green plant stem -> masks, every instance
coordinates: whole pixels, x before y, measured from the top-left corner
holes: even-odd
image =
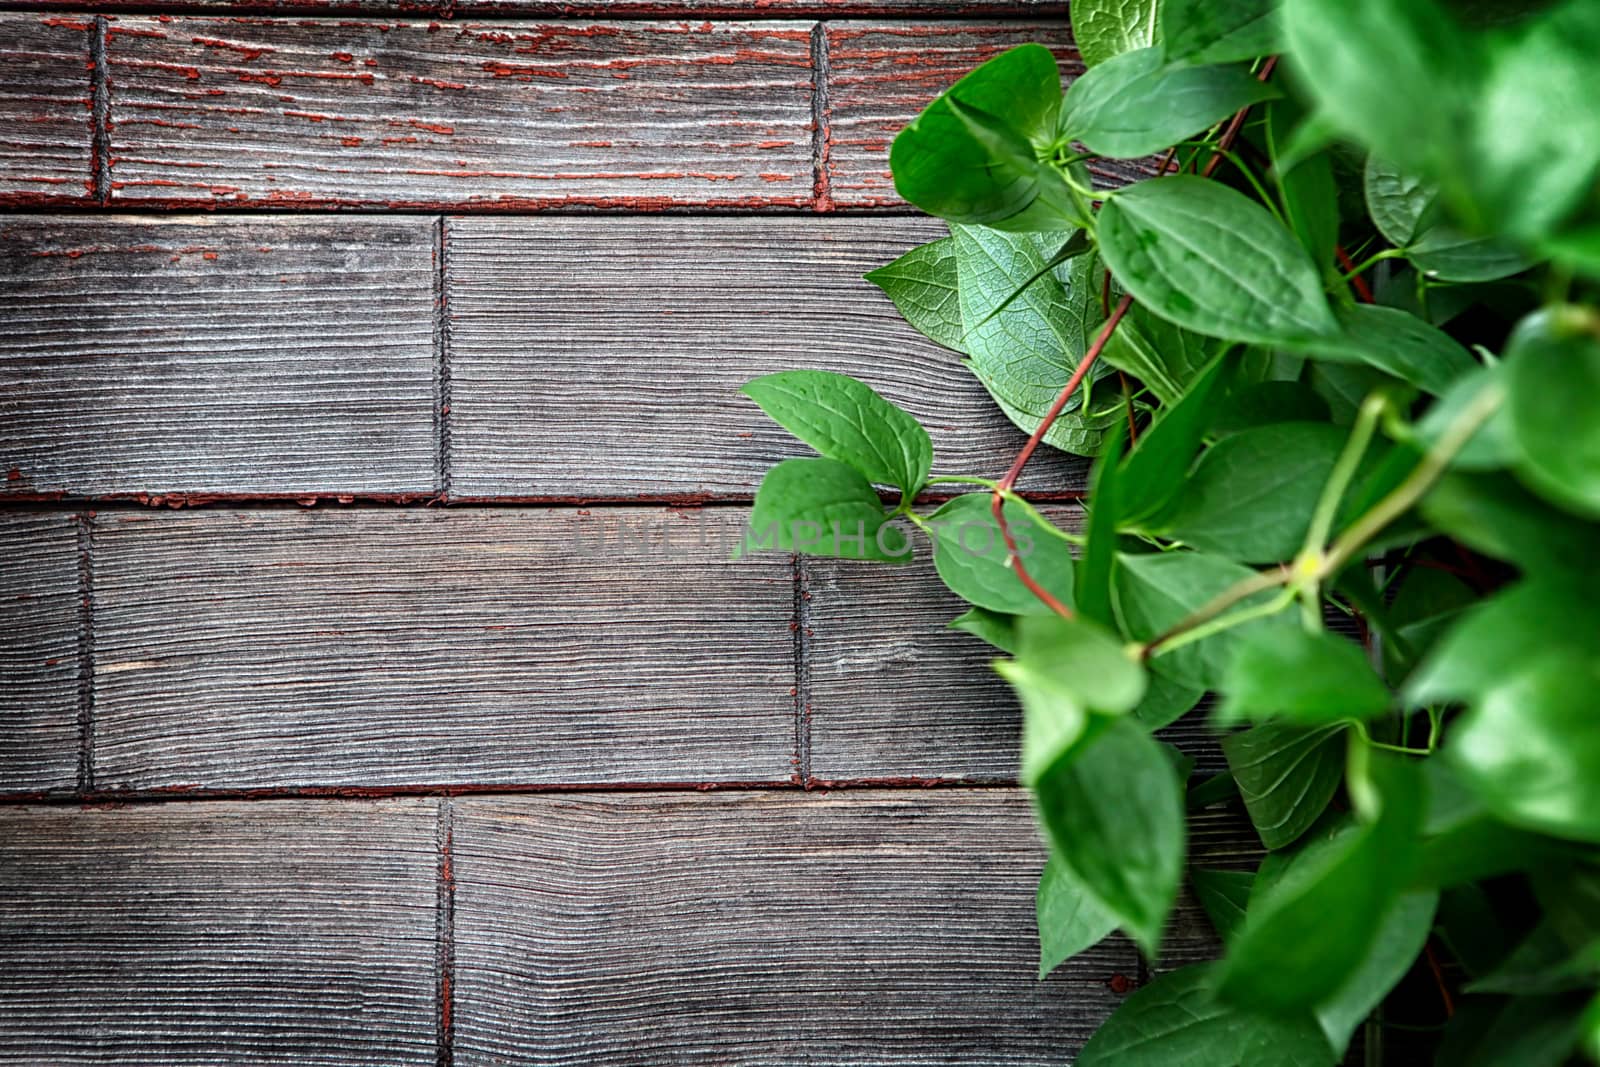
[[[982,486],[993,492],[1000,492],[1008,503],[1016,505],[1022,509],[1049,533],[1070,544],[1079,545],[1086,543],[1086,538],[1062,529],[1051,522],[1028,500],[1013,490],[1003,489],[997,481],[969,475],[934,476],[927,481],[926,485],[945,484],[970,484]]]
[[[1357,520],[1329,546],[1321,571],[1321,578],[1336,573],[1375,536],[1419,501],[1446,470],[1451,460],[1505,401],[1505,389],[1497,383],[1484,388],[1447,428],[1405,480]]]
[[[1295,566],[1259,572],[1234,584],[1207,604],[1143,646],[1140,655],[1146,659],[1238,625],[1277,612],[1288,606],[1307,583],[1319,583],[1333,576],[1378,533],[1421,499],[1447,468],[1450,461],[1505,400],[1503,387],[1491,386],[1482,390],[1448,427],[1407,478],[1355,522],[1324,552],[1311,557],[1304,554]],[[1221,614],[1240,601],[1256,593],[1280,585],[1289,586],[1281,597],[1227,616]]]
[[[1386,260],[1404,257],[1406,253],[1400,249],[1389,248],[1375,253],[1347,270],[1340,276],[1338,287],[1343,287],[1378,263]]]

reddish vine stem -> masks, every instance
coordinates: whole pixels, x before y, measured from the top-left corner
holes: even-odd
[[[1132,295],[1125,294],[1120,299],[1069,379],[992,494],[991,511],[1007,550],[1007,564],[1026,588],[1056,614],[1069,619],[1074,617],[1073,611],[1037,582],[1028,571],[1021,557],[1003,511],[1005,495],[1011,492],[1024,467],[1074,394],[1132,304]],[[1217,148],[1202,175],[1209,178],[1238,137],[1250,109],[1246,107],[1235,114],[1219,140]],[[1275,68],[1278,58],[1272,55],[1263,65],[1257,76],[1260,81],[1268,81]],[[1157,176],[1165,175],[1175,157],[1175,146],[1166,153],[1157,170]],[[1108,270],[1103,281],[1102,304],[1109,303],[1111,276]],[[1130,406],[1130,431],[1132,426]]]
[[[1440,964],[1431,942],[1427,942],[1425,946],[1425,956],[1440,993],[1447,1019],[1453,1018],[1455,1011],[1454,1001],[1447,984]]]
[[[1250,110],[1248,106],[1239,110],[1230,121],[1219,140],[1218,145],[1201,173],[1202,177],[1210,178],[1231,149],[1238,137]],[[1276,67],[1278,56],[1270,56],[1257,74],[1257,80],[1264,82],[1270,78]]]
[[[1358,274],[1350,274],[1349,283],[1361,302],[1370,304],[1375,302],[1374,293],[1366,281]],[[1335,246],[1335,253],[1342,268],[1347,272],[1354,271],[1356,265],[1347,252],[1342,246]]]
[[[993,493],[991,509],[1008,553],[1007,562],[1024,586],[1056,614],[1069,619],[1074,617],[1073,611],[1036,582],[1027,570],[1003,512],[1005,494],[1011,491],[1026,464],[1087,375],[1116,328],[1132,304],[1132,297],[1124,294],[1069,379]]]

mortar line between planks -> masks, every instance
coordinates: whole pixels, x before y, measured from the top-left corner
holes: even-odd
[[[94,792],[94,760],[95,640],[94,635],[93,512],[79,512],[75,518],[79,596],[78,621],[78,727],[79,739],[77,775],[77,796],[88,796]]]
[[[437,1067],[453,1067],[454,1057],[453,1034],[455,959],[455,880],[453,850],[453,801],[445,795],[439,799],[436,838],[438,861],[438,875],[436,909],[436,952],[437,980],[436,991],[438,1000]]]
[[[826,23],[820,20],[813,25],[811,33],[811,62],[813,74],[812,114],[814,183],[813,208],[818,213],[832,212],[834,208],[830,191],[831,116],[830,93],[831,68]]]
[[[436,463],[435,482],[436,498],[442,502],[449,500],[451,486],[451,380],[450,349],[451,333],[449,303],[448,220],[441,214],[436,223],[433,236],[434,283],[434,307],[435,385],[433,414],[436,438]]]
[[[89,44],[90,50],[91,106],[91,144],[89,189],[97,206],[104,207],[109,206],[111,197],[110,162],[110,128],[109,68],[107,59],[108,19],[102,15],[94,18]]]

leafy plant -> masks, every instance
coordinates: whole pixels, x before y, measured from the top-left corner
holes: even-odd
[[[1442,1063],[1555,1064],[1600,1050],[1600,576],[1590,558],[1600,532],[1600,4],[1570,0],[1531,13],[1481,0],[1448,11],[1431,0],[1078,0],[1073,7],[1087,71],[1064,94],[1052,54],[1028,44],[983,64],[937,99],[895,139],[891,160],[899,193],[950,224],[950,234],[868,275],[921,332],[958,354],[1030,440],[1006,473],[934,475],[928,434],[861,382],[803,370],[752,381],[748,394],[821,456],[780,462],[761,485],[750,542],[842,558],[907,559],[909,527],[931,537],[939,577],[974,609],[952,623],[1004,652],[994,666],[1019,694],[1024,724],[1020,779],[1032,791],[1051,854],[1038,893],[1042,972],[1120,928],[1154,961],[1186,880],[1226,946],[1220,961],[1165,972],[1128,999],[1083,1051],[1079,1064],[1319,1064],[1339,1061],[1365,1020],[1369,1056],[1381,1052],[1389,1025],[1435,1039]],[[1040,444],[1096,457],[1083,536],[1055,527],[1014,488]],[[1186,811],[1237,802],[1256,827],[1265,853],[1255,870],[1186,869]],[[1209,715],[1230,770],[1200,782],[1152,733],[1184,714]],[[1083,164],[1094,156],[1141,157],[1164,150],[1152,179],[1097,189]],[[921,511],[924,493],[960,484],[975,490]],[[1384,999],[1411,974],[1428,995]],[[1327,628],[1341,617],[1363,636],[1359,642]]]

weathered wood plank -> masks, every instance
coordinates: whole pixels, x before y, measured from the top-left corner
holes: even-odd
[[[5,398],[6,434],[0,446],[0,468],[12,472],[0,494],[282,493],[287,494],[426,494],[435,490],[436,464],[433,221],[421,218],[114,218],[15,216],[0,220],[0,270],[7,278],[6,300],[0,306],[0,391]]]
[[[1066,0],[497,0],[154,0],[83,0],[72,5],[72,10],[113,11],[213,12],[221,8],[241,14],[256,13],[319,15],[353,13],[450,19],[461,15],[564,18],[632,18],[673,19],[698,17],[829,18],[860,17],[977,16],[981,17],[1066,15]],[[14,6],[24,9],[59,8],[60,0],[15,0]]]
[[[65,513],[14,513],[0,516],[0,679],[0,792],[38,792],[73,788],[77,784],[79,739],[79,644],[80,604],[77,518]]]
[[[787,781],[794,772],[793,575],[786,555],[728,561],[745,516],[734,510],[605,509],[596,511],[364,509],[360,510],[103,514],[96,529],[96,784],[109,789],[743,781]]]
[[[90,201],[96,194],[93,159],[92,18],[0,12],[0,205],[15,206]]]
[[[379,803],[285,802],[167,805],[110,810],[51,808],[0,808],[0,1008],[0,1064],[431,1064],[436,1061],[436,801],[409,800]]]
[[[111,190],[115,201],[237,204],[539,207],[804,206],[813,194],[810,28],[806,23],[567,22],[490,24],[179,18],[171,20],[117,18],[109,31]]]
[[[1036,875],[1043,859],[1025,796],[1016,790],[666,795],[467,799],[454,806],[455,1052],[457,1064],[635,1062],[641,1063],[1063,1063],[1118,1001],[1107,983],[1136,974],[1134,950],[1120,938],[1110,940],[1043,982],[1037,981],[1037,944],[1032,916]]]
[[[1084,71],[1065,18],[1045,23],[909,23],[833,22],[825,25],[828,73],[825,108],[828,134],[825,147],[829,202],[839,207],[876,207],[900,205],[889,170],[889,149],[894,137],[926,104],[984,60],[1027,41],[1045,44],[1057,55],[1068,83]],[[1089,168],[1102,180],[1117,184],[1153,174],[1153,164],[1101,160]]]
[[[931,219],[763,218],[706,219],[476,218],[451,221],[447,241],[453,497],[706,494],[749,497],[777,458],[809,453],[737,391],[744,381],[768,372],[805,367],[855,374],[926,422],[934,436],[937,471],[999,476],[1026,438],[1005,420],[958,356],[920,337],[861,274],[944,232]],[[1037,456],[1026,486],[1070,491],[1083,485],[1084,463],[1054,452]]]

